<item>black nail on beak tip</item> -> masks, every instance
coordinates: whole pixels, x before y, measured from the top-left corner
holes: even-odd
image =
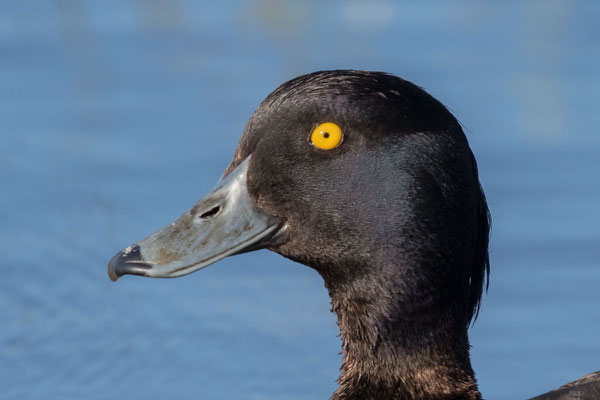
[[[145,275],[145,271],[151,268],[151,266],[142,262],[140,248],[136,245],[128,248],[118,253],[109,261],[108,268],[108,274],[111,280],[115,281],[120,277],[126,274]]]

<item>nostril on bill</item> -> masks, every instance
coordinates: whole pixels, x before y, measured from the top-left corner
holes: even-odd
[[[214,207],[200,215],[199,218],[204,219],[208,219],[214,216],[220,211],[221,207],[218,205]]]

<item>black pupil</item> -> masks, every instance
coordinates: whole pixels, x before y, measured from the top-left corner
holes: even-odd
[[[323,135],[324,138],[329,138],[329,136],[330,136],[328,132],[325,132]]]

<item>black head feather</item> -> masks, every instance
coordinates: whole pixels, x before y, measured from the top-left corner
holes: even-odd
[[[397,268],[399,274],[410,272],[444,285],[449,297],[461,297],[454,310],[468,323],[477,313],[485,280],[489,272],[488,250],[489,216],[484,195],[479,184],[476,163],[459,123],[441,103],[414,84],[389,74],[378,72],[335,70],[303,75],[283,84],[268,96],[253,114],[244,132],[230,170],[249,155],[253,155],[250,172],[251,191],[265,210],[288,221],[288,241],[272,250],[318,269],[330,287],[349,280],[355,276],[376,270],[382,262],[410,263],[417,259],[419,267],[436,269],[432,271],[406,271],[406,267]],[[308,136],[317,123],[331,121],[341,126],[344,133],[344,143],[333,151],[321,151],[309,145]]]
[[[376,394],[377,398],[405,397],[434,398],[442,393],[451,393],[458,398],[479,398],[469,359],[467,329],[478,310],[485,281],[489,273],[488,245],[489,215],[473,155],[459,123],[440,102],[412,83],[385,73],[343,70],[318,72],[296,78],[282,85],[267,97],[250,118],[228,172],[249,156],[248,190],[263,211],[284,221],[284,229],[266,246],[284,256],[312,267],[322,276],[331,296],[344,342],[344,363],[335,399],[362,398]],[[333,122],[340,126],[344,134],[342,144],[327,152],[310,145],[309,134],[321,122]]]

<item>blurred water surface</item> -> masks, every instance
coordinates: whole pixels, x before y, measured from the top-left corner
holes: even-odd
[[[448,105],[466,127],[494,219],[491,250],[492,268],[490,289],[471,334],[473,361],[482,392],[489,400],[529,397],[600,368],[600,134],[600,101],[599,2],[555,1],[454,2],[330,1],[283,2],[272,0],[206,2],[121,0],[101,1],[55,0],[43,2],[16,1],[0,3],[0,292],[0,398],[5,399],[325,399],[335,389],[340,361],[337,329],[321,279],[314,271],[266,251],[234,257],[186,278],[160,281],[129,276],[112,285],[106,274],[106,262],[117,251],[177,217],[214,184],[230,160],[245,123],[253,109],[275,86],[297,75],[319,69],[344,68],[385,70],[416,82]]]

